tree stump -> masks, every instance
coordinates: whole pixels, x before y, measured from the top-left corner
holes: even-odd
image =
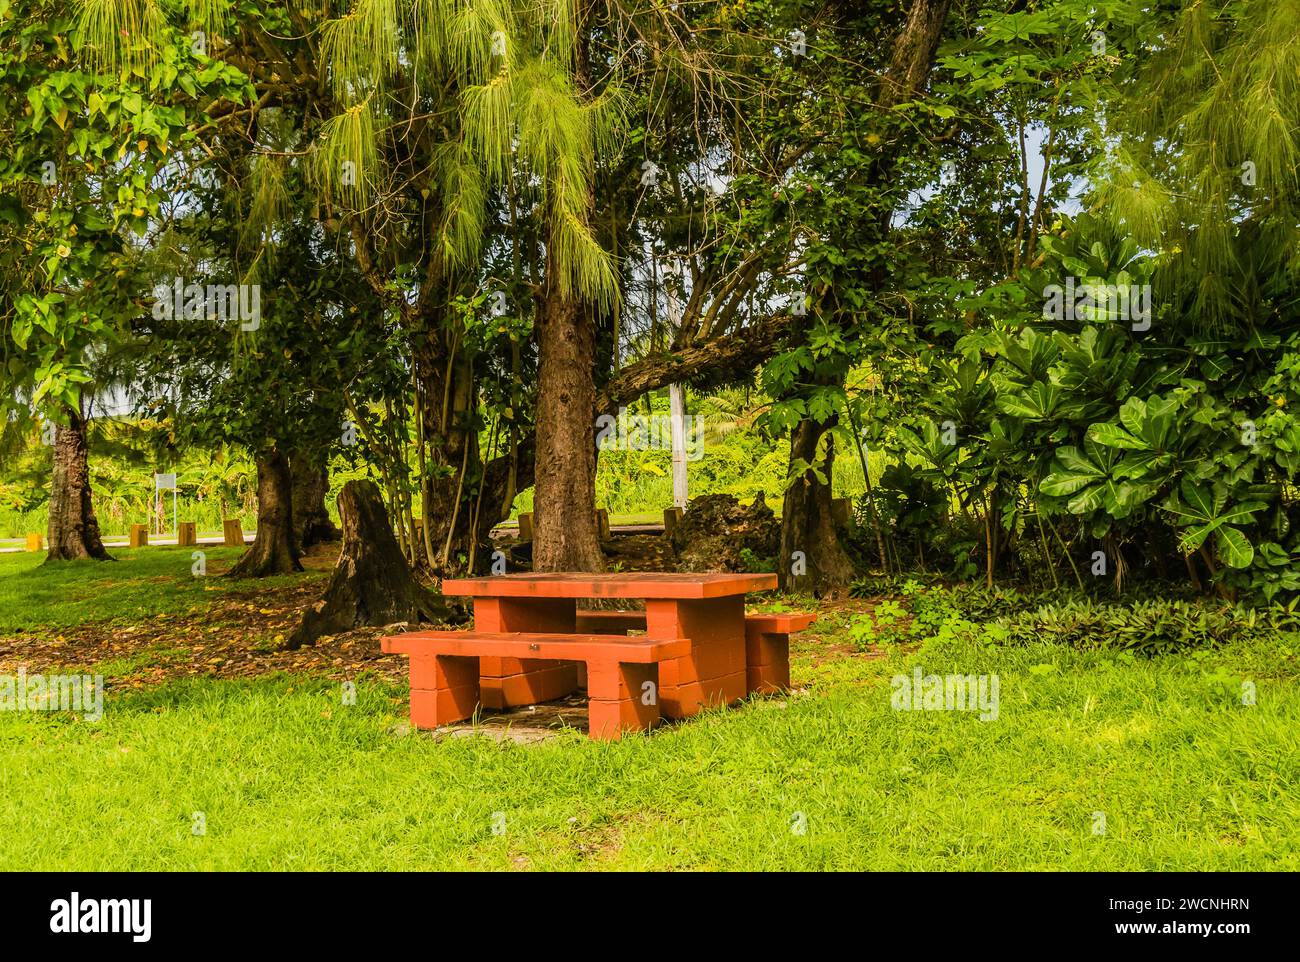
[[[751,505],[742,506],[734,496],[725,494],[703,495],[692,500],[689,508],[674,525],[670,539],[676,559],[678,570],[702,572],[743,572],[751,569],[752,561],[776,558],[780,542],[780,523],[760,493]]]
[[[360,626],[425,621],[446,622],[452,619],[452,609],[443,599],[419,583],[410,570],[395,537],[378,486],[370,480],[347,481],[337,498],[343,529],[343,546],[330,582],[321,600],[305,612],[301,623],[288,640],[285,647],[294,649],[311,644],[322,635],[346,632]]]

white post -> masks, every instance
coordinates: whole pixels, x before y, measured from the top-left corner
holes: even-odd
[[[684,391],[682,385],[674,383],[669,385],[672,456],[673,497],[675,506],[685,509],[688,499],[687,457],[685,448]]]
[[[177,520],[178,516],[177,508],[178,486],[175,472],[168,474],[156,473],[154,477],[155,482],[154,487],[155,495],[154,506],[150,513],[151,515],[150,531],[153,532],[153,519],[156,515],[158,528],[156,533],[162,536],[165,532],[162,526],[165,522],[165,509],[162,492],[169,488],[173,491],[173,531],[179,541]]]
[[[685,428],[684,391],[681,384],[674,383],[669,386],[672,457],[672,469],[674,506],[685,509],[688,501],[688,480],[685,444]],[[684,274],[681,263],[671,259],[665,267],[665,297],[669,323],[675,335],[681,323],[681,308],[677,291],[668,275],[681,279]]]

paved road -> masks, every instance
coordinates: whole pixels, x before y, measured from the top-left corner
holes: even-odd
[[[0,553],[17,553],[26,551],[25,541],[8,542],[17,546],[0,547]],[[163,538],[150,536],[149,546],[166,545],[177,545],[176,538]],[[129,541],[125,539],[114,539],[104,541],[105,548],[125,548],[129,547]],[[221,536],[197,539],[199,545],[216,546],[222,545],[224,540]],[[252,543],[255,533],[245,533],[245,543]],[[1,545],[7,542],[0,542]]]
[[[658,534],[663,532],[663,524],[640,524],[636,525],[619,525],[611,526],[611,533],[620,534]],[[19,540],[0,541],[0,553],[18,553],[26,550],[24,541]],[[492,534],[498,537],[507,535],[514,536],[518,534],[517,525],[494,527]],[[104,541],[106,548],[126,548],[130,543],[125,538]],[[151,536],[149,545],[176,545],[176,539]],[[219,536],[198,539],[199,545],[221,545],[224,539]],[[256,532],[245,532],[245,543],[251,543],[255,537]]]

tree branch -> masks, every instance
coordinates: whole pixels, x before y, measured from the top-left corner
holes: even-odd
[[[625,367],[596,394],[596,415],[611,413],[648,392],[672,384],[730,371],[749,370],[774,355],[781,343],[792,328],[792,316],[783,314],[770,317],[725,336],[714,339],[665,355],[651,356]]]

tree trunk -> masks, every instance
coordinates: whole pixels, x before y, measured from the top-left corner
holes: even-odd
[[[52,483],[48,515],[48,550],[46,562],[83,559],[112,560],[103,544],[98,523],[93,509],[88,458],[87,423],[82,414],[79,401],[77,410],[66,408],[68,425],[57,424],[54,442]]]
[[[451,620],[452,610],[445,601],[421,585],[413,576],[395,538],[379,488],[367,479],[346,482],[338,498],[343,530],[343,547],[333,575],[321,601],[304,613],[303,620],[286,644],[291,650],[313,643],[323,635],[349,631],[359,626]]]
[[[995,483],[986,497],[984,514],[986,541],[986,587],[992,588],[999,555],[999,529],[997,487]]]
[[[538,310],[536,328],[539,356],[536,425],[536,462],[533,563],[536,571],[601,571],[604,567],[595,516],[595,470],[594,384],[595,326],[590,307],[559,293],[553,281]],[[548,275],[552,276],[553,264],[548,263]]]
[[[788,487],[783,501],[781,551],[777,569],[782,590],[809,589],[817,596],[833,596],[842,593],[851,580],[853,572],[852,562],[842,547],[832,512],[832,476],[834,453],[833,437],[826,436],[825,485],[810,470]],[[818,445],[823,434],[833,426],[833,422],[819,422],[805,418],[794,430],[791,443],[791,462],[801,460],[811,465],[815,464]],[[796,574],[794,567],[799,561],[794,552],[802,552],[803,575]]]
[[[903,29],[895,38],[889,67],[881,77],[881,88],[876,98],[876,106],[880,109],[890,109],[912,98],[925,87],[932,69],[935,53],[941,41],[944,27],[952,0],[913,0],[908,9],[908,17]]]
[[[293,489],[288,458],[276,447],[257,454],[258,491],[257,528],[255,540],[228,573],[229,577],[258,577],[303,571],[294,541],[293,512]]]
[[[416,375],[420,380],[420,412],[422,437],[427,448],[428,467],[421,478],[420,507],[426,531],[416,552],[436,574],[447,576],[465,572],[470,556],[480,554],[471,523],[484,470],[477,423],[477,394],[474,382],[473,360],[462,344],[426,339],[416,345]]]
[[[325,504],[325,499],[329,489],[328,469],[323,457],[313,452],[299,451],[294,454],[290,461],[292,493],[292,515],[294,543],[300,551],[316,544],[339,540],[341,533],[331,519]]]
[[[560,278],[577,273],[557,250],[555,218],[574,215],[551,208],[547,212],[547,236],[544,287],[538,301],[534,327],[538,350],[538,387],[536,421],[533,566],[536,571],[603,571],[604,562],[595,515],[596,450],[595,445],[596,390],[594,376],[597,364],[596,305],[588,295],[565,290]],[[594,3],[584,0],[575,7],[578,43],[573,71],[573,86],[582,96],[590,95],[588,46]],[[581,215],[590,225],[595,209],[594,186],[589,176]]]

